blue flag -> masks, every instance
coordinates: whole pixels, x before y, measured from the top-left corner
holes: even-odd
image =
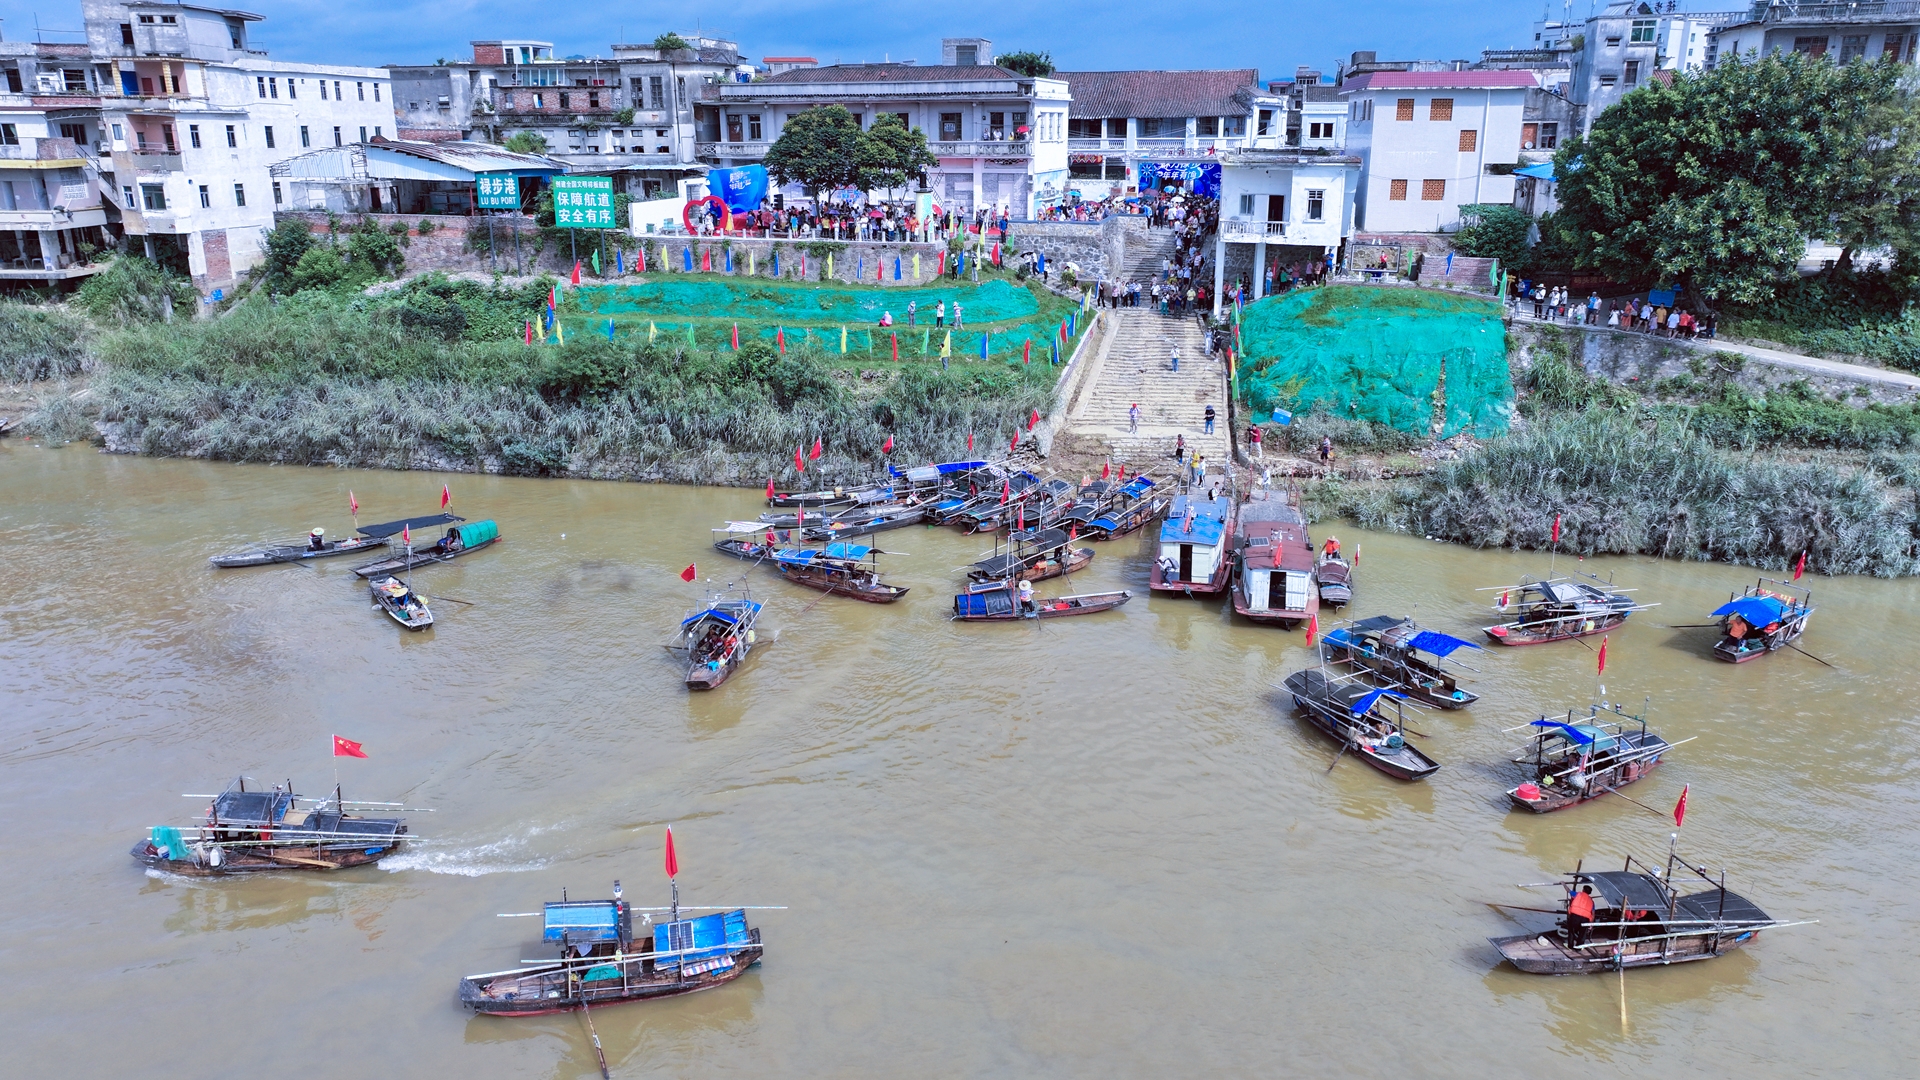
[[[864,281],[864,256],[862,253],[857,260],[856,281]]]
[[[776,249],[772,256],[772,275],[777,278],[780,276],[778,251]]]
[[[727,248],[724,253],[725,257],[725,272],[729,274],[733,274],[733,258],[731,248]]]
[[[1070,339],[1077,334],[1077,312],[1069,313],[1069,320],[1068,337]]]
[[[1055,366],[1058,362],[1058,344],[1050,344],[1050,351],[1049,366]]]
[[[618,274],[624,274],[624,261],[622,252],[616,248],[616,269]]]
[[[615,323],[610,317],[607,324],[607,336],[610,342],[614,341],[615,333]]]
[[[1452,263],[1454,258],[1454,253],[1450,251],[1446,254],[1445,267],[1445,276],[1450,276]]]
[[[683,249],[683,264],[686,272],[693,272],[693,260],[690,246]]]
[[[894,280],[898,281],[902,279],[902,270],[900,257],[897,255],[894,261],[893,274]]]
[[[989,342],[988,335],[983,333],[980,340],[980,357],[984,360],[989,358]]]

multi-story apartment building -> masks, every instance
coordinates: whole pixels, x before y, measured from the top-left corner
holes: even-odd
[[[1261,145],[1277,148],[1285,145],[1289,111],[1287,97],[1261,91],[1255,69],[1059,72],[1073,96],[1068,124],[1069,185],[1084,198],[1099,198],[1152,183],[1161,176],[1206,175],[1203,184],[1210,194],[1218,187],[1219,152]]]
[[[89,62],[85,45],[0,42],[0,218],[0,284],[49,285],[84,277],[100,268],[89,257],[110,247],[120,228],[120,216],[110,197],[103,200],[102,166],[94,146],[98,133],[96,68]]]
[[[1034,78],[994,65],[990,41],[979,38],[944,38],[942,64],[882,63],[797,67],[747,83],[718,83],[707,86],[696,110],[700,159],[714,166],[759,163],[790,119],[808,108],[841,104],[865,126],[882,113],[896,114],[910,127],[924,131],[939,164],[929,171],[928,182],[943,210],[1005,212],[1018,220],[1031,217],[1037,205],[1060,198],[1067,184],[1069,89],[1062,77]],[[796,199],[805,193],[790,187],[783,195]]]
[[[106,229],[138,250],[188,273],[203,293],[229,284],[258,261],[275,206],[286,198],[269,177],[268,166],[312,147],[383,138],[394,129],[386,73],[380,69],[279,62],[248,45],[248,28],[260,15],[190,4],[83,0],[87,42],[59,60],[58,93],[29,95],[48,132],[85,148],[113,210],[102,212]],[[34,85],[51,90],[56,82],[42,61]]]
[[[539,135],[549,154],[577,171],[613,172],[627,191],[642,198],[673,189],[679,179],[705,172],[696,157],[696,106],[705,87],[747,78],[735,42],[697,35],[684,39],[689,48],[663,51],[650,44],[614,44],[612,58],[555,58],[551,42],[528,40],[475,41],[470,61],[418,66],[394,66],[395,110],[402,138],[423,141],[471,140],[500,143],[523,131]]]
[[[1438,232],[1458,225],[1460,205],[1514,202],[1514,170],[1520,162],[1526,94],[1540,85],[1533,72],[1466,70],[1435,72],[1377,71],[1346,80],[1341,87],[1349,108],[1347,150],[1362,160],[1355,228],[1376,232]]]
[[[1730,56],[1749,57],[1777,52],[1796,52],[1812,56],[1830,56],[1839,63],[1886,58],[1912,65],[1920,53],[1920,3],[1915,0],[1861,0],[1849,3],[1782,3],[1777,0],[1756,0],[1749,10],[1733,14],[1713,30],[1708,50],[1708,64]]]

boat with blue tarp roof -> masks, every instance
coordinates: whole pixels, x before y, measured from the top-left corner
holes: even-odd
[[[1370,686],[1352,674],[1335,674],[1319,668],[1309,668],[1288,675],[1283,684],[1295,706],[1312,724],[1342,743],[1342,755],[1350,749],[1373,768],[1401,780],[1423,780],[1439,770],[1440,765],[1406,741],[1401,704],[1405,696],[1390,688]]]
[[[1763,578],[1713,611],[1712,616],[1718,619],[1722,638],[1714,647],[1715,656],[1728,662],[1741,663],[1785,647],[1804,633],[1813,610],[1810,590],[1787,582]]]
[[[1227,546],[1237,513],[1231,494],[1209,499],[1197,493],[1176,495],[1159,532],[1159,553],[1150,573],[1149,585],[1153,591],[1187,594],[1217,594],[1227,589],[1232,579],[1233,563]]]
[[[741,667],[757,639],[757,622],[762,611],[762,604],[743,592],[738,595],[717,593],[705,604],[690,610],[682,619],[675,640],[668,648],[688,653],[688,666],[685,682],[690,689],[712,689],[722,684]]]
[[[1513,806],[1541,814],[1599,798],[1644,777],[1660,764],[1672,744],[1648,730],[1645,716],[1628,714],[1618,704],[1589,706],[1589,716],[1579,719],[1571,709],[1563,718],[1542,716],[1525,726],[1535,734],[1512,760],[1523,766],[1528,779],[1507,793]]]
[[[1086,534],[1091,540],[1110,540],[1136,531],[1166,512],[1172,500],[1171,496],[1162,491],[1160,483],[1150,476],[1139,475],[1117,487],[1109,497],[1105,507],[1087,523]]]
[[[872,546],[833,541],[822,548],[781,548],[774,552],[771,565],[783,579],[796,584],[834,594],[874,603],[890,603],[903,597],[910,589],[885,583],[879,579],[877,556],[883,552]]]
[[[1398,689],[1418,704],[1440,709],[1462,709],[1477,701],[1479,696],[1461,687],[1455,674],[1443,666],[1459,649],[1481,650],[1475,643],[1422,627],[1409,618],[1377,616],[1329,629],[1320,645],[1325,660],[1359,673],[1376,684]]]

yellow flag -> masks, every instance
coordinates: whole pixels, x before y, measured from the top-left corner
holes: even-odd
[[[920,281],[921,273],[921,264],[920,255],[916,252],[913,256],[913,275],[916,282]]]
[[[946,359],[951,356],[951,342],[952,334],[950,330],[944,334],[941,356]]]
[[[753,276],[757,275],[755,253],[751,249],[748,253],[749,265],[749,275]]]
[[[844,355],[847,351],[847,328],[843,325],[840,329],[840,350]]]
[[[564,344],[564,339],[563,324],[560,320],[556,319],[555,324],[555,329],[556,341],[561,344]]]
[[[657,329],[653,321],[649,321],[649,342],[652,343],[656,340],[657,333]]]
[[[827,256],[826,263],[826,277],[830,280],[833,276],[833,256],[831,253]]]

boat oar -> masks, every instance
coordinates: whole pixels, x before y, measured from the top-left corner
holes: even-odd
[[[1607,789],[1606,793],[1613,794],[1637,805],[1656,815],[1665,818],[1667,814],[1629,797],[1620,792],[1616,789]]]
[[[1828,667],[1837,669],[1835,666],[1813,654],[1809,653],[1790,642],[1786,642],[1785,645],[1789,648],[1819,662]]]
[[[1553,909],[1493,902],[1487,902],[1488,906],[1498,909],[1505,909],[1561,915],[1562,911],[1558,909]]]
[[[583,983],[581,989],[582,996],[581,1009],[586,1021],[599,1064],[603,1080],[610,1080],[610,1072],[599,1040],[591,1018],[585,990]]]
[[[1344,742],[1339,752],[1327,768],[1325,775],[1330,773],[1352,744],[1351,740]]]
[[[1671,629],[1692,628],[1715,628],[1721,624],[1715,623],[1709,623],[1707,624],[1671,624],[1665,628]]]
[[[473,602],[466,601],[456,598],[435,595],[430,595],[430,599],[437,601],[445,601],[457,603],[469,606],[478,606]]]

